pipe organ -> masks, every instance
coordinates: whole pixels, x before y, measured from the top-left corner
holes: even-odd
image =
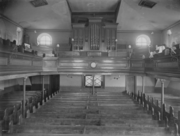
[[[73,34],[72,43],[72,47],[73,51],[101,51],[105,52],[112,51],[116,51],[117,49],[117,23],[109,23],[105,22],[100,18],[89,18],[87,23],[76,23],[72,24],[73,28]]]

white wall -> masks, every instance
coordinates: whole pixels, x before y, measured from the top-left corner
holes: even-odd
[[[110,76],[105,76],[105,87],[125,87],[125,76],[119,76],[121,77],[117,76],[112,76],[114,75]]]
[[[155,84],[155,79],[151,77],[144,77],[145,85],[148,86],[154,86]],[[136,82],[137,86],[142,86],[142,77],[141,76],[137,76],[136,78]]]
[[[176,96],[180,96],[180,82],[176,81],[170,81],[170,82],[168,86],[166,90],[165,88],[165,93],[175,95]]]
[[[81,78],[83,77],[79,76],[76,76],[72,75],[74,76],[60,75],[60,86],[65,86],[69,87],[72,86],[77,87],[81,87],[82,82]]]
[[[16,85],[18,85],[18,80],[16,79],[12,79],[14,80],[8,80],[0,81],[0,91],[4,90],[4,88],[9,87]]]
[[[171,28],[168,29],[163,31],[163,40],[165,44],[169,47],[171,47],[173,42],[176,42],[174,43],[179,44],[180,42],[180,32],[179,34],[180,30],[180,23],[176,25]],[[171,32],[171,35],[168,35],[168,30],[172,31]]]
[[[148,76],[144,77],[144,81],[145,85],[144,83],[145,87],[145,92],[154,92],[155,86],[155,78],[151,77],[146,77]],[[140,76],[136,76],[136,81],[137,91],[140,90],[138,91],[142,91],[142,77]]]
[[[11,41],[15,40],[20,42],[20,44],[22,43],[23,33],[23,28],[21,28],[22,32],[18,40],[17,31],[17,27],[20,27],[16,25],[11,22],[6,20],[7,19],[0,18],[0,37],[4,39],[9,39]]]
[[[136,39],[138,36],[143,34],[144,35],[150,36],[149,37],[151,41],[151,46],[152,44],[155,48],[155,45],[159,44],[158,45],[162,43],[162,32],[159,31],[155,32],[154,33],[152,36],[151,31],[136,31],[132,32],[134,31],[127,32],[129,31],[125,32],[127,31],[123,32],[118,32],[117,34],[118,44],[123,44],[132,45],[133,48],[136,48],[135,43],[136,43]]]

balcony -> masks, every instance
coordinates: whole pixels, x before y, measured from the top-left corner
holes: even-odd
[[[166,56],[158,58],[148,59],[128,59],[128,51],[116,52],[110,52],[106,53],[102,52],[60,52],[58,57],[46,57],[44,58],[36,56],[10,52],[0,51],[0,70],[1,80],[4,80],[3,76],[7,76],[16,78],[20,76],[25,76],[28,74],[32,75],[47,74],[73,74],[77,73],[90,74],[94,73],[99,74],[125,74],[144,75],[156,77],[160,77],[162,76],[167,78],[171,77],[172,78],[179,78],[180,76],[179,60],[179,56]],[[96,67],[91,67],[92,63],[94,63]]]

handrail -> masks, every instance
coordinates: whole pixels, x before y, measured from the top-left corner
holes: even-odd
[[[11,52],[0,50],[0,54],[3,53],[5,53],[11,55],[19,55],[20,56],[33,58],[42,59],[42,57],[31,55],[26,54],[17,52]]]

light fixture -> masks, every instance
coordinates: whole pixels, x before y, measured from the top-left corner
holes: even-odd
[[[115,39],[115,43],[116,42],[119,40]]]
[[[169,29],[167,32],[168,35],[171,35],[172,33],[173,32]]]
[[[74,38],[70,39],[73,41],[74,41]]]
[[[58,45],[57,43],[57,47],[60,47],[59,43]]]
[[[129,45],[128,47],[130,50],[131,46],[131,45]]]

